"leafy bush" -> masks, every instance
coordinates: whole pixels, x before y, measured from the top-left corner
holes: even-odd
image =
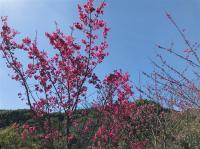
[[[26,142],[23,142],[15,129],[16,128],[8,127],[4,129],[1,129],[0,132],[0,148],[3,149],[31,149],[29,148],[34,149],[40,149],[39,144],[36,143],[36,140],[34,143],[32,139],[26,140]]]

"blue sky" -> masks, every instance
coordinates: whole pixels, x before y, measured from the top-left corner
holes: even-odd
[[[108,4],[106,9],[105,18],[111,30],[109,37],[109,48],[110,56],[106,58],[103,64],[97,68],[97,72],[102,78],[112,70],[120,68],[130,73],[133,82],[138,83],[139,72],[145,71],[146,72],[151,72],[152,66],[149,59],[155,59],[155,52],[158,51],[155,44],[169,45],[171,41],[176,43],[176,48],[181,50],[183,48],[183,44],[176,30],[173,26],[167,19],[164,12],[166,10],[172,15],[181,28],[186,29],[187,36],[193,41],[199,41],[200,37],[200,28],[199,30],[200,22],[200,0],[120,0],[107,0]],[[57,21],[63,30],[68,30],[70,25],[77,19],[76,6],[78,2],[82,2],[85,0],[0,0],[0,16],[8,16],[10,25],[21,32],[21,36],[29,36],[34,38],[36,30],[38,33],[38,39],[40,47],[44,49],[49,49],[50,47],[47,40],[44,36],[45,31],[53,31],[55,28],[54,21]],[[8,77],[9,72],[5,65],[5,61],[0,58],[0,109],[11,109],[24,108],[26,104],[18,99],[17,94],[19,91],[19,85]],[[178,62],[174,59],[170,60],[175,64]],[[145,83],[146,79],[142,77],[142,83]]]

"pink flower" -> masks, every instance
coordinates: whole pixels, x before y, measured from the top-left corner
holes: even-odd
[[[31,42],[30,38],[27,37],[23,39],[23,43],[29,45]]]
[[[77,29],[82,30],[83,29],[83,25],[80,23],[75,23],[74,25]]]

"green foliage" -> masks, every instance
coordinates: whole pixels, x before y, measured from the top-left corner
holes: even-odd
[[[36,143],[37,141],[34,142],[32,139],[27,139],[25,142],[21,140],[21,137],[20,137],[15,129],[15,128],[10,127],[6,127],[8,128],[0,129],[0,148],[3,149],[31,149],[29,148],[34,149],[39,149],[39,145]]]
[[[179,146],[184,149],[193,149],[200,148],[200,111],[196,110],[189,110],[182,113],[181,118],[181,122],[179,126],[179,130],[180,130],[176,138],[176,141]]]
[[[29,110],[25,110],[25,109],[23,110],[0,110],[0,128],[6,127],[12,125],[10,124],[14,123],[22,124],[29,120],[31,120],[31,114]]]
[[[8,128],[2,129],[0,131],[0,148],[3,149],[15,149],[15,148],[17,149],[21,147],[22,145],[22,143],[18,136],[17,137],[16,132],[13,128],[9,127]]]
[[[160,106],[158,104],[159,113],[164,111],[163,119],[157,119],[159,121],[149,122],[149,126],[157,129],[154,131],[149,131],[148,134],[151,137],[145,136],[149,138],[150,138],[150,144],[149,148],[157,148],[172,149],[176,148],[189,149],[193,149],[200,148],[200,112],[196,110],[182,112],[178,112],[171,110],[165,110]],[[31,123],[35,122],[31,118],[29,110],[24,110],[8,111],[0,111],[0,128],[1,126],[0,133],[0,149],[40,149],[40,140],[36,140],[30,137],[26,141],[22,141],[19,135],[14,128],[10,127],[12,123],[16,122],[20,124],[27,122]],[[79,110],[78,110],[74,118],[78,120],[83,125],[80,125],[80,130],[83,130],[84,124],[89,118],[93,120],[93,124],[90,128],[94,130],[86,133],[80,132],[71,129],[74,135],[74,139],[71,145],[72,149],[81,148],[79,149],[84,149],[91,145],[91,137],[96,131],[98,127],[98,120],[97,118],[99,113],[94,109],[88,109],[84,110],[87,114],[83,117],[82,114],[83,110]],[[52,113],[51,117],[54,127],[62,127],[62,123],[61,123],[64,119],[63,113]],[[53,143],[56,148],[61,149],[64,143],[64,139],[60,138],[60,140],[55,140]],[[137,101],[137,104],[143,105],[146,104],[152,104],[152,102],[146,101]],[[123,149],[126,145],[125,142],[119,142],[119,146]],[[139,138],[143,138],[144,136],[136,136]]]

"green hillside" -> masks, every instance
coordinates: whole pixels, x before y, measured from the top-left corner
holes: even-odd
[[[196,110],[192,110],[183,112],[179,112],[163,109],[169,118],[160,126],[159,130],[160,132],[154,136],[156,138],[152,138],[152,146],[149,148],[155,148],[155,146],[161,148],[162,146],[159,147],[159,144],[163,144],[163,137],[165,141],[164,148],[175,149],[173,148],[193,149],[200,148],[200,112]],[[40,144],[39,140],[32,138],[27,139],[26,142],[22,141],[19,133],[17,133],[16,129],[11,126],[16,123],[21,125],[25,123],[34,123],[34,120],[31,119],[31,114],[29,110],[24,109],[22,110],[0,110],[0,149],[40,149]],[[87,148],[87,146],[81,145],[78,139],[74,142],[73,149],[80,148]],[[57,113],[53,113],[52,116],[57,122],[62,121],[62,114]],[[91,118],[95,119],[94,114],[95,110],[88,109]],[[83,119],[85,118],[80,116],[81,110],[77,111],[77,119]],[[139,103],[142,107],[144,103],[143,103]],[[81,136],[86,138],[87,140],[88,136]]]

